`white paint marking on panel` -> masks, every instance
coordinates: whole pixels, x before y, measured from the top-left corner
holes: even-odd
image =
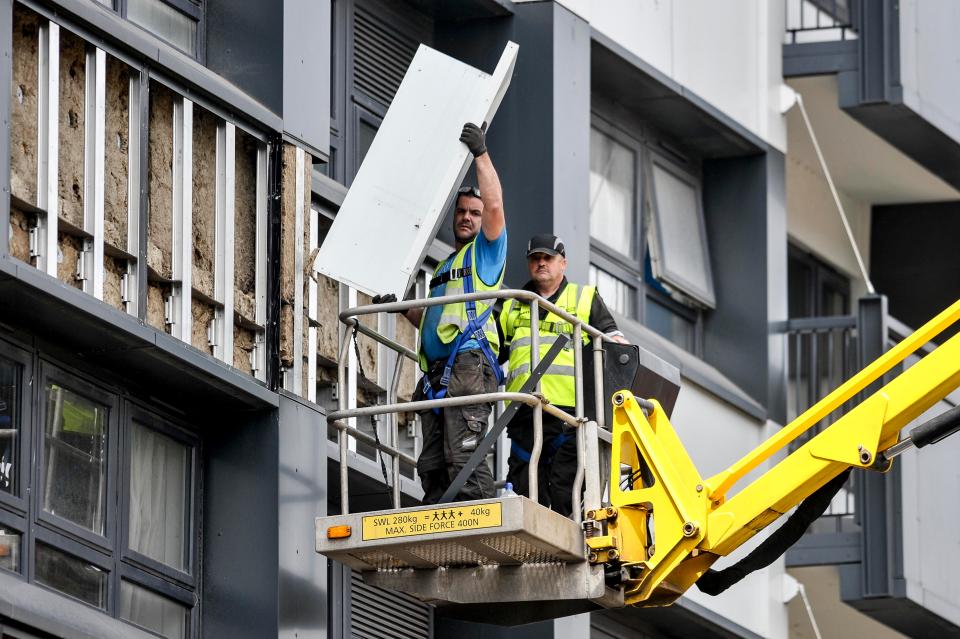
[[[84,155],[84,230],[92,236],[92,240],[85,242],[85,249],[81,257],[84,261],[86,277],[83,282],[83,290],[99,299],[103,299],[104,261],[104,221],[105,121],[106,77],[106,53],[99,48],[89,48],[86,55],[85,128]]]
[[[294,378],[291,390],[298,395],[303,395],[303,358],[304,278],[304,253],[305,181],[304,177],[305,161],[305,153],[303,149],[298,147],[296,151],[295,202],[295,232],[294,245],[295,265],[294,282],[295,288],[294,299],[293,364],[293,373]]]
[[[490,123],[508,86],[519,46],[511,42],[506,46],[494,73],[490,76],[421,44],[334,222],[314,265],[316,270],[371,295],[393,293],[402,299],[416,276],[417,270],[472,160],[465,145],[458,141],[464,122]],[[377,259],[357,259],[372,255]]]
[[[59,55],[60,27],[55,23],[49,22],[39,29],[38,120],[38,156],[37,207],[47,212],[39,221],[40,240],[36,244],[39,268],[52,276],[57,278],[58,252],[58,217],[59,203],[58,180],[59,130]]]

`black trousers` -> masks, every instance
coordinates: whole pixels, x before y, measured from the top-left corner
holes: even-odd
[[[543,414],[543,443],[538,468],[538,502],[567,517],[572,513],[572,487],[576,475],[577,457],[576,429],[571,428],[555,417]],[[533,412],[527,407],[522,407],[507,428],[512,443],[511,452],[508,462],[508,481],[513,484],[513,489],[517,494],[529,496],[528,458],[533,445]],[[561,445],[558,438],[565,435],[567,439]]]
[[[437,503],[469,458],[485,434],[492,406],[489,402],[441,410],[439,415],[431,410],[419,412],[423,437],[423,448],[417,462],[417,469],[424,492],[424,503]],[[455,359],[446,397],[455,397],[497,391],[496,375],[480,349],[460,352]],[[471,500],[495,497],[494,476],[486,463],[480,463],[456,497],[457,500]],[[432,362],[428,374],[432,388],[437,391],[446,361]],[[422,379],[414,395],[414,400],[425,400]]]

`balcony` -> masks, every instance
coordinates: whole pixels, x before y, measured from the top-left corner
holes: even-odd
[[[912,451],[887,473],[854,473],[825,512],[786,555],[787,567],[839,566],[842,601],[880,622],[916,637],[917,628],[943,628],[945,624],[955,630],[960,617],[955,606],[936,607],[936,597],[947,597],[953,579],[939,576],[929,569],[932,558],[946,556],[949,545],[942,547],[928,524],[942,516],[942,505],[949,503],[958,488],[956,476],[949,477],[940,456],[955,454],[959,444],[952,442],[936,454]],[[788,421],[798,415],[853,374],[914,331],[887,313],[885,297],[873,296],[860,299],[856,314],[788,320],[783,326],[788,350]],[[800,446],[852,408],[856,402],[849,402],[818,424],[793,445]],[[916,420],[920,422],[957,404],[960,398],[956,392]],[[937,347],[932,341],[890,373],[894,376]]]
[[[853,40],[857,39],[856,4],[855,0],[786,0],[786,35],[785,44],[804,44],[808,43]]]

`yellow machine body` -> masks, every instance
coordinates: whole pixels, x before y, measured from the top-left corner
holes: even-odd
[[[590,562],[620,567],[626,605],[655,606],[671,603],[699,579],[719,557],[727,555],[842,472],[851,467],[884,471],[890,466],[877,463],[878,455],[897,442],[901,429],[960,385],[960,333],[949,339],[729,498],[727,494],[738,481],[782,450],[787,445],[886,374],[960,318],[960,300],[779,431],[732,466],[714,477],[702,478],[657,401],[650,402],[654,409],[645,411],[627,390],[614,394],[610,489],[610,507],[588,514],[599,526],[596,535],[586,538]],[[624,480],[621,467],[630,469]]]

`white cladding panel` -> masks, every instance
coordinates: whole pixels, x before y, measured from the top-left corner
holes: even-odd
[[[694,384],[684,378],[671,421],[702,477],[708,477],[728,467],[778,430],[779,426],[771,422],[765,424],[747,415]],[[782,602],[782,577],[785,571],[782,558],[767,568],[754,573],[719,596],[714,597],[701,593],[694,585],[684,596],[760,636],[776,639],[784,639],[788,636],[787,609]],[[718,561],[716,568],[723,568],[741,558],[763,540],[773,529],[768,528],[727,558]],[[750,474],[731,491],[732,496],[774,463],[770,462]]]
[[[960,491],[960,466],[956,461],[960,452],[960,437],[954,436],[921,450],[911,449],[902,455],[901,465],[903,544],[903,565],[908,597],[920,605],[956,625],[960,625],[960,573],[957,569],[960,552],[960,509],[956,508],[957,496]],[[951,404],[940,402],[915,421],[913,425],[921,423],[950,408]]]
[[[960,75],[960,41],[957,37],[957,27],[960,22],[960,3],[953,0],[901,0],[899,4],[900,66],[900,79],[903,90],[903,100],[912,109],[956,141],[960,142],[960,85],[957,80]]]
[[[782,48],[785,26],[784,3],[765,0],[664,0],[639,2],[634,0],[557,0],[563,5],[589,22],[596,29],[705,100],[782,152],[786,147],[786,130],[779,108],[779,88],[782,83]]]
[[[423,257],[470,163],[469,150],[458,140],[464,123],[490,123],[508,86],[519,46],[511,42],[506,46],[493,75],[489,75],[421,44],[412,62],[315,261],[315,270],[371,295],[392,293],[402,300],[416,274]]]

